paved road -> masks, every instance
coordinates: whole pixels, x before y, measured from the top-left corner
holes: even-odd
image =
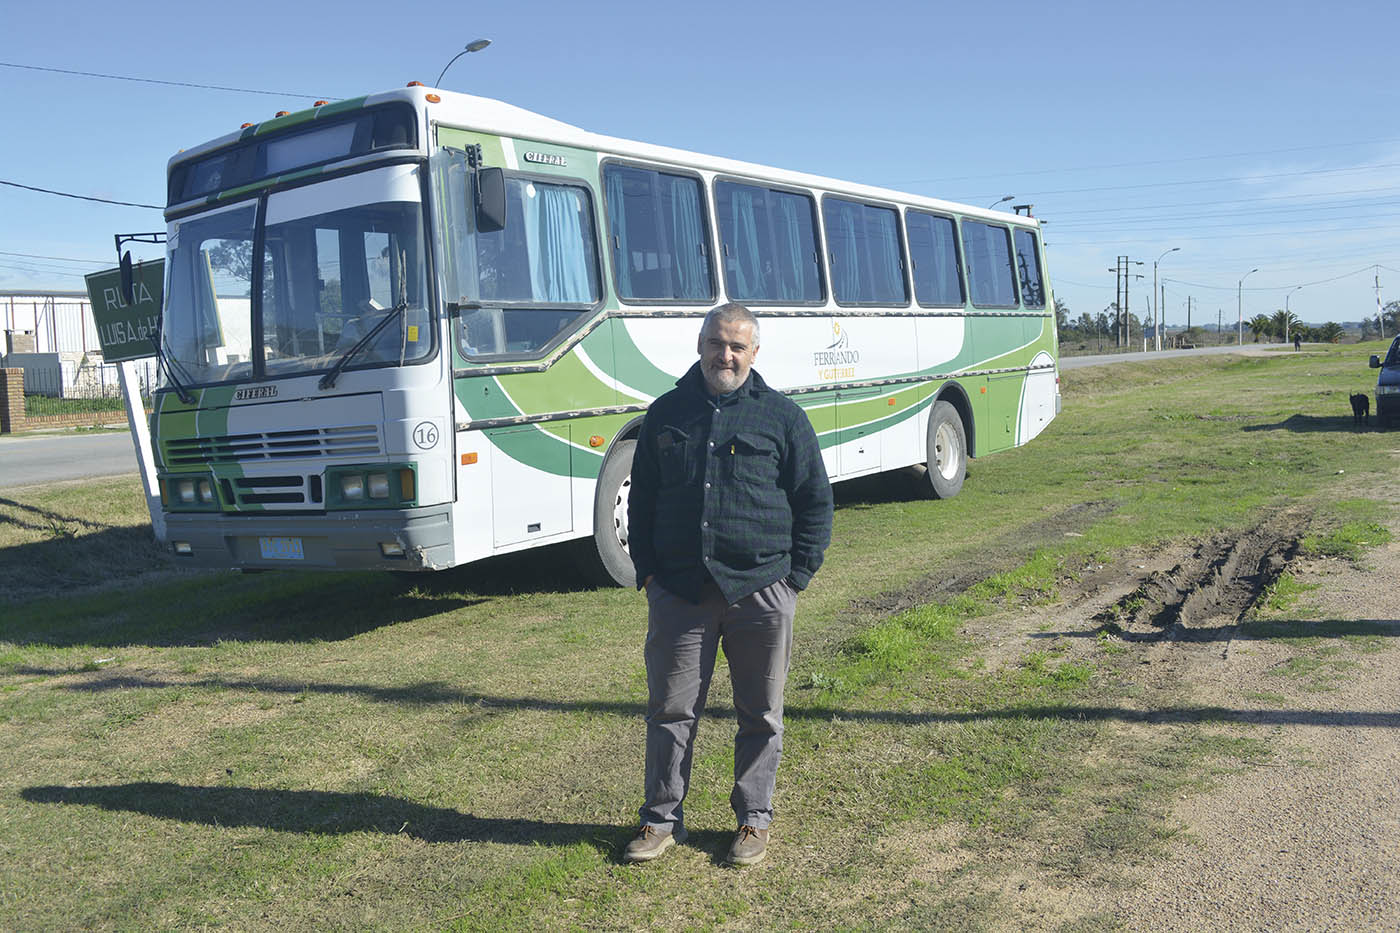
[[[29,434],[18,437],[0,436],[0,488],[54,481],[133,473],[137,471],[133,442],[127,431],[90,435],[58,434]],[[1218,353],[1243,352],[1249,354],[1285,351],[1276,344],[1271,350],[1262,345],[1246,345],[1144,353],[1111,354],[1092,356],[1061,357],[1060,365],[1063,370],[1087,366],[1139,361],[1156,358]]]
[[[94,434],[27,434],[19,436],[0,435],[0,488],[93,477],[134,473],[138,470],[133,441],[128,431]]]
[[[1121,353],[1085,356],[1061,356],[1059,367],[1063,370],[1088,366],[1127,362],[1138,362],[1154,359],[1228,353],[1251,355],[1258,355],[1279,352],[1293,352],[1288,346],[1276,344],[1246,344],[1242,346],[1235,345],[1177,350],[1164,350],[1160,352],[1143,352]]]

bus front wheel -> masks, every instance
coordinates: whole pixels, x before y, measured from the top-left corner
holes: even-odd
[[[934,497],[941,499],[953,498],[960,491],[965,477],[967,460],[966,432],[962,420],[954,406],[948,402],[940,400],[934,403],[929,420],[926,445],[927,463],[927,475]]]
[[[629,439],[616,442],[600,473],[596,489],[594,524],[594,542],[600,570],[618,586],[635,587],[635,573],[628,550],[629,540],[627,513],[631,481],[630,476],[636,441]]]

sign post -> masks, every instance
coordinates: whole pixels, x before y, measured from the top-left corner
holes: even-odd
[[[155,538],[162,543],[167,539],[159,495],[152,446],[134,360],[155,356],[163,301],[164,259],[133,267],[133,296],[123,295],[119,268],[86,275],[87,290],[105,361],[119,364],[120,383]]]

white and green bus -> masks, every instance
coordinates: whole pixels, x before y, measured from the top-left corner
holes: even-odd
[[[603,569],[619,583],[631,582],[626,513],[631,455],[643,412],[693,364],[700,318],[719,301],[741,301],[762,321],[761,373],[809,413],[833,481],[925,464],[931,494],[948,498],[961,488],[967,460],[1025,443],[1043,430],[1060,409],[1053,303],[1036,219],[596,134],[494,100],[414,86],[287,114],[178,154],[169,162],[165,301],[160,341],[168,378],[157,394],[150,432],[169,546],[181,561],[217,567],[439,569],[546,544],[592,537]]]

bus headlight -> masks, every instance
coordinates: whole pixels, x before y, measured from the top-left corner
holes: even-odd
[[[157,477],[162,508],[173,511],[214,511],[220,508],[214,477],[182,474],[171,475],[167,474]]]
[[[367,479],[367,485],[369,497],[373,499],[387,499],[389,495],[389,479],[387,473],[370,473]]]
[[[416,505],[416,465],[411,463],[339,466],[328,468],[324,476],[324,487],[327,492],[326,509],[402,508]]]
[[[365,491],[363,475],[355,474],[343,475],[340,479],[340,486],[341,496],[348,501],[363,500]]]

